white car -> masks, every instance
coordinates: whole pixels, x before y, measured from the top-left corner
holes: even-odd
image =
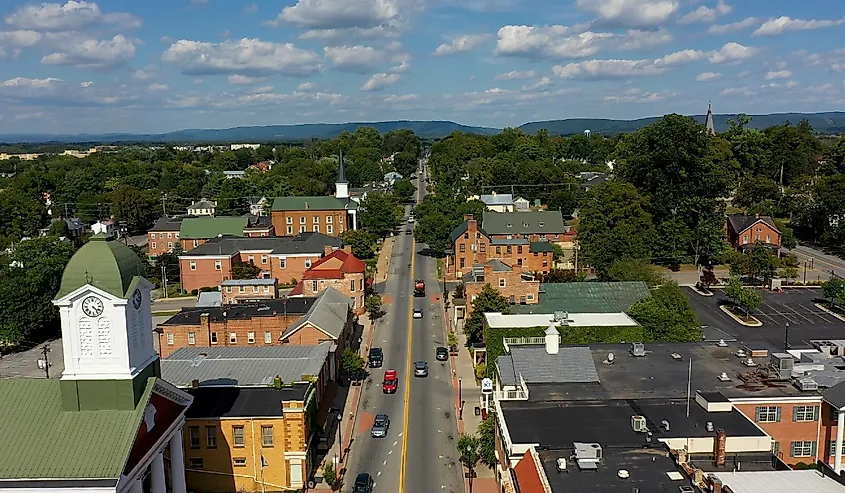
[[[414,309],[413,312],[413,318],[416,319],[422,319],[423,317],[423,313],[421,309]]]
[[[409,216],[408,219],[408,223],[413,223],[415,222],[415,218],[413,216]]]

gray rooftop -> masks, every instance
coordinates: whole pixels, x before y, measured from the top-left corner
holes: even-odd
[[[298,382],[303,380],[303,375],[319,376],[333,343],[325,342],[315,346],[286,345],[280,346],[239,346],[183,347],[161,362],[162,377],[178,387],[192,387],[192,380],[199,380],[201,386],[249,387],[271,385],[277,374],[284,383]]]
[[[282,335],[283,339],[289,336],[308,322],[336,339],[340,337],[347,322],[352,299],[332,287],[328,287],[318,295],[316,300],[307,313],[294,323],[289,326]]]
[[[223,297],[221,292],[217,291],[210,291],[208,292],[203,292],[199,293],[198,300],[194,307],[218,307],[222,306],[223,302]]]
[[[502,383],[506,385],[515,385],[519,380],[519,374],[529,386],[533,384],[556,383],[599,383],[599,377],[589,347],[560,347],[558,354],[549,354],[543,345],[525,345],[523,346],[512,346],[510,354],[498,357],[497,362]]]
[[[491,194],[487,195],[480,195],[479,200],[488,206],[492,206],[513,205],[513,198],[512,194]]]
[[[581,282],[559,283],[544,283],[540,285],[540,299],[537,304],[527,305],[517,305],[512,308],[512,313],[552,313],[556,311],[562,311],[574,313],[614,313],[627,311],[634,303],[651,295],[646,283],[639,281],[624,281],[622,282]]]
[[[212,238],[208,241],[184,253],[183,256],[205,256],[234,255],[241,251],[265,251],[275,255],[288,255],[308,253],[315,254],[322,254],[326,245],[341,249],[343,242],[339,238],[313,232],[305,232],[293,237],[239,237],[225,236]]]
[[[524,234],[559,234],[568,231],[560,211],[501,212],[494,212],[486,211],[483,215],[482,223],[485,231],[491,235]]]

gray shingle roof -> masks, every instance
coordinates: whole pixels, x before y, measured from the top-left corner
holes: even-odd
[[[492,235],[521,234],[546,234],[563,233],[567,231],[562,215],[560,211],[501,212],[492,212],[488,211],[483,214],[482,223],[486,232]]]
[[[826,389],[822,394],[824,399],[837,409],[842,409],[845,405],[845,382],[843,382]]]
[[[488,206],[507,205],[513,205],[513,198],[512,194],[492,194],[488,195],[480,195],[479,200]]]
[[[282,335],[283,339],[288,336],[307,323],[312,324],[336,339],[340,337],[347,322],[349,310],[352,303],[351,298],[331,287],[327,287],[319,296],[308,312],[296,322],[288,327]]]
[[[185,253],[184,256],[227,255],[233,255],[244,250],[268,251],[272,254],[287,255],[305,253],[322,254],[326,245],[341,249],[343,242],[339,238],[318,233],[306,232],[293,237],[233,237],[229,236],[215,237]]]
[[[148,232],[175,232],[180,231],[181,228],[182,218],[173,218],[165,216],[160,218],[156,221],[154,225]]]
[[[773,219],[769,216],[762,215],[758,216],[737,214],[728,216],[728,220],[732,228],[736,234],[740,234],[758,221],[762,221],[763,222],[776,231],[779,231]]]
[[[282,346],[251,346],[183,347],[161,362],[162,378],[179,387],[190,387],[193,380],[199,380],[201,386],[221,386],[238,387],[271,385],[276,374],[286,383],[301,381],[303,375],[319,375],[331,348],[332,342],[325,342],[315,346],[286,345]]]
[[[500,356],[497,360],[500,376],[503,369],[512,369],[512,374],[507,377],[515,382],[520,374],[527,384],[557,383],[587,383],[600,381],[591,352],[590,347],[560,347],[558,354],[549,354],[544,345],[511,346],[510,355]]]
[[[627,311],[633,304],[642,299],[650,296],[650,291],[645,283],[641,281],[625,281],[621,282],[587,282],[565,283],[543,283],[540,287],[540,302],[532,305],[516,305],[512,307],[511,313],[552,313],[556,311],[563,311],[573,313],[610,313]]]

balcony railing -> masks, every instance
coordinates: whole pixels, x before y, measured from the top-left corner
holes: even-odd
[[[510,390],[503,390],[495,389],[495,399],[500,400],[529,400],[529,390],[521,374],[519,374],[519,383],[516,389]]]
[[[503,342],[504,348],[506,352],[510,352],[509,346],[528,345],[544,345],[546,341],[545,336],[533,336],[529,337],[507,337],[503,338]],[[560,345],[560,336],[558,336],[558,342]]]

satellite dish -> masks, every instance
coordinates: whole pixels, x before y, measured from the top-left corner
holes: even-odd
[[[610,362],[614,361],[615,356],[614,355],[612,352],[610,352],[607,357],[607,360]]]

